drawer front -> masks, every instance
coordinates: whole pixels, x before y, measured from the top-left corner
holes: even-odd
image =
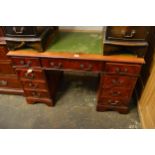
[[[112,75],[113,76],[107,75],[105,75],[101,77],[101,82],[102,88],[108,88],[119,87],[128,88],[132,88],[135,84],[137,80],[137,78],[135,77],[122,76]]]
[[[5,47],[7,46],[1,46],[0,44],[0,60],[9,60],[9,59],[6,55],[8,51],[9,50]]]
[[[141,65],[124,64],[122,63],[106,63],[105,70],[107,73],[112,74],[126,75],[127,73],[127,75],[130,74],[135,75],[139,75],[141,69]]]
[[[100,97],[118,97],[122,98],[126,97],[129,98],[131,93],[131,89],[127,89],[116,87],[115,87],[111,89],[107,88],[102,88],[104,89],[100,90]]]
[[[17,72],[21,80],[23,79],[34,80],[44,80],[45,79],[44,74],[44,72],[43,71],[38,69],[39,70],[34,69],[36,70],[30,69],[25,69],[27,68],[23,69],[16,69]]]
[[[58,59],[59,60],[55,59],[42,59],[41,62],[43,67],[51,69],[57,69],[58,71],[58,69],[62,70],[60,69],[73,70],[89,71],[101,71],[102,69],[102,62],[91,61],[87,60],[88,61],[80,60],[76,61],[72,60]]]
[[[34,36],[36,34],[35,31],[35,27],[33,26],[5,26],[4,31],[5,29],[5,35],[8,37],[20,37],[23,36],[21,37],[26,36]]]
[[[50,96],[48,92],[46,91],[34,91],[28,90],[24,90],[26,97],[30,97],[39,98],[49,98]]]
[[[0,73],[5,74],[15,74],[15,72],[13,68],[12,67],[10,62],[0,62]]]
[[[1,75],[0,78],[0,87],[7,88],[21,88],[21,86],[20,81],[16,78],[18,77],[14,77]]]
[[[23,83],[24,88],[29,89],[41,89],[46,90],[47,89],[47,85],[43,82],[39,82],[27,81],[22,81],[22,85]]]
[[[107,39],[112,40],[133,40],[138,41],[143,40],[141,41],[145,40],[148,34],[148,27],[142,26],[111,26],[107,27]]]
[[[39,59],[35,58],[23,58],[13,57],[11,58],[12,60],[13,66],[26,67],[40,67],[40,63]]]
[[[122,99],[115,97],[112,98],[108,97],[102,97],[104,98],[100,98],[98,102],[99,105],[104,105],[115,106],[119,106],[128,105],[129,101],[126,99]]]

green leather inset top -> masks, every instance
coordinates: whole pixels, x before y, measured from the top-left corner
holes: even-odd
[[[57,52],[77,53],[94,54],[98,54],[103,55],[103,37],[101,33],[79,32],[59,32],[58,36],[55,39],[51,44],[46,50],[46,51]]]

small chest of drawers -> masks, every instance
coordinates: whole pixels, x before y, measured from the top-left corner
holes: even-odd
[[[104,54],[107,55],[119,54],[126,53],[138,56],[139,57],[144,57],[147,51],[148,47],[148,40],[150,31],[150,27],[144,26],[108,26],[106,29],[106,31],[104,41]]]
[[[17,77],[15,70],[16,69],[13,69],[11,60],[10,59],[7,55],[8,51],[6,44],[6,43],[2,38],[1,40],[1,36],[3,38],[4,36],[2,27],[0,27],[0,93],[9,94],[23,94],[22,86],[21,86],[20,82]]]

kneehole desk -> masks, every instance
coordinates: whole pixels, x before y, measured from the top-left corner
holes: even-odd
[[[14,51],[10,51],[7,55],[11,58],[13,66],[15,69],[22,85],[24,90],[24,94],[28,103],[36,103],[38,102],[45,103],[50,106],[54,106],[55,104],[54,99],[58,85],[60,81],[63,71],[77,71],[97,73],[100,75],[100,80],[98,89],[97,94],[97,103],[96,110],[98,111],[115,110],[121,113],[129,113],[129,105],[135,85],[141,69],[142,64],[144,64],[144,59],[131,55],[120,55],[104,56],[102,38],[100,34],[92,33],[73,33],[60,33],[57,41],[51,41],[51,45],[47,49],[46,51],[40,53],[34,50],[30,49],[23,49]],[[48,70],[50,70],[50,74],[46,72]]]

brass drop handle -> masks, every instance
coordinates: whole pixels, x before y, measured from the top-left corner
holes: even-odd
[[[128,72],[128,68],[126,68],[125,67],[124,72]]]
[[[127,34],[124,35],[125,38],[133,38],[136,32],[136,30],[132,30],[130,34],[129,35]]]
[[[28,61],[26,65],[29,67],[32,63],[31,61]]]
[[[114,91],[113,93],[112,91],[112,96],[117,96],[121,94],[120,91]]]
[[[3,86],[7,86],[8,82],[4,80],[0,80],[0,85]]]
[[[116,67],[115,70],[116,72],[120,72],[120,68],[118,67]]]
[[[58,68],[61,68],[62,67],[62,63],[58,63]]]
[[[38,84],[29,83],[29,87],[37,88],[38,86]]]
[[[20,63],[22,65],[26,64],[25,63],[24,60],[21,60]]]
[[[21,60],[20,63],[20,65],[24,65],[25,63],[25,67],[29,67],[30,66],[32,62],[30,61],[26,62],[28,63],[26,65],[24,60]]]
[[[51,62],[50,65],[55,68],[59,68],[58,69],[62,67],[62,63],[61,62],[57,64],[59,65],[57,65],[53,62]]]
[[[41,95],[40,93],[36,92],[32,92],[32,95],[38,97],[42,96]]]
[[[25,77],[28,78],[33,79],[34,77],[33,70],[32,69],[28,69],[26,73],[25,72]]]
[[[120,102],[118,100],[112,101],[113,100],[108,100],[108,103],[112,105],[116,105]]]
[[[18,29],[15,25],[13,28],[13,31],[17,34],[22,34],[24,30],[24,29],[23,25],[22,27],[18,27]]]
[[[121,84],[125,81],[121,80],[112,79],[112,83],[115,84]]]
[[[86,67],[86,71],[91,71],[93,66],[90,64],[89,65],[87,69]]]
[[[84,69],[84,64],[80,64],[80,68],[83,69]]]
[[[53,66],[56,64],[53,62],[51,62],[50,65]]]

